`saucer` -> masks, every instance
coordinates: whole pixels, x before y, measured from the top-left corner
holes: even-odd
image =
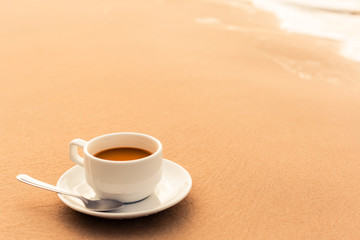
[[[114,219],[120,219],[142,217],[162,211],[178,203],[186,197],[190,190],[192,185],[192,179],[188,172],[181,166],[169,160],[163,159],[163,175],[161,180],[152,194],[144,200],[135,203],[127,204],[118,210],[106,212],[100,212],[92,211],[84,207],[83,203],[78,199],[66,195],[58,194],[59,198],[64,204],[73,209],[82,213],[98,217]],[[84,168],[79,166],[74,166],[61,176],[57,183],[57,187],[79,194],[90,199],[96,199],[96,195],[90,186],[86,182],[84,172]]]

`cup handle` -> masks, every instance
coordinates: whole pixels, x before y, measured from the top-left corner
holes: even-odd
[[[69,152],[69,156],[72,161],[77,164],[81,166],[84,166],[84,159],[81,157],[79,155],[77,149],[78,151],[78,147],[84,148],[84,147],[87,143],[87,142],[81,139],[75,139],[70,142]]]

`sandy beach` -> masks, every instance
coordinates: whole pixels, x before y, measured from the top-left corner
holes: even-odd
[[[144,239],[358,239],[360,232],[360,110],[360,63],[341,57],[339,42],[287,32],[280,29],[278,19],[273,15],[255,8],[249,3],[241,3],[234,7],[215,1],[66,1],[58,2],[38,0],[25,2],[15,1],[0,1],[0,134],[2,210],[0,216],[0,239],[7,239]],[[68,158],[68,143],[75,138],[89,140],[103,133],[132,131],[150,134],[161,140],[164,148],[164,157],[181,165],[189,171],[193,180],[193,187],[189,195],[177,205],[163,212],[140,219],[114,221],[91,217],[74,211],[63,205],[56,194],[26,186],[15,179],[16,174],[26,173],[54,185],[61,175],[74,165]]]

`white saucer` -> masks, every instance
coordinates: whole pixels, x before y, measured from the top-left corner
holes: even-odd
[[[129,218],[133,218],[150,215],[166,209],[176,204],[185,198],[191,189],[192,184],[192,180],[188,172],[181,166],[171,161],[164,159],[163,166],[163,177],[153,193],[147,198],[139,202],[127,204],[119,210],[108,212],[96,212],[85,208],[81,201],[75,198],[60,194],[57,194],[62,202],[69,207],[75,210],[86,214],[104,218],[118,219]],[[74,166],[62,175],[56,185],[61,188],[81,195],[92,200],[96,198],[95,194],[85,180],[83,167],[78,166]]]

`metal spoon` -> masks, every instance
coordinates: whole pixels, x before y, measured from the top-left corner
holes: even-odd
[[[107,199],[95,200],[90,200],[80,195],[75,194],[61,189],[52,185],[42,182],[31,177],[25,174],[19,174],[16,178],[20,181],[36,187],[42,188],[48,190],[78,198],[79,199],[84,203],[85,207],[91,210],[96,211],[109,211],[117,209],[125,205],[121,202],[116,200]]]

